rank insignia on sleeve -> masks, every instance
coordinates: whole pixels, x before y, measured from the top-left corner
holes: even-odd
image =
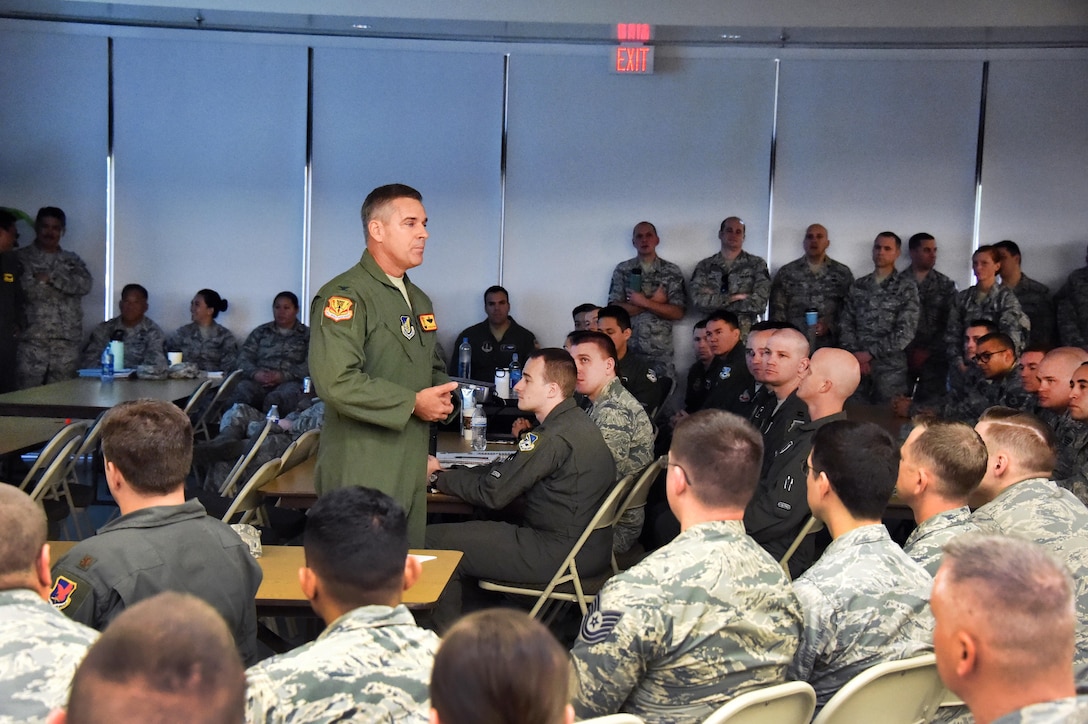
[[[57,610],[63,610],[71,603],[72,597],[77,588],[77,584],[73,581],[63,576],[58,576],[50,594],[50,602]]]
[[[438,328],[435,317],[433,313],[423,314],[419,315],[419,321],[420,327],[423,332],[432,332],[437,331]]]
[[[402,333],[406,339],[410,340],[414,338],[416,331],[412,323],[412,318],[407,315],[400,315],[400,328]]]
[[[85,571],[89,569],[95,562],[95,558],[89,555],[85,555],[79,562],[77,566],[80,570]]]
[[[594,644],[599,643],[607,639],[623,616],[623,611],[603,611],[599,609],[599,596],[589,606],[580,628],[580,636],[587,644]]]
[[[335,322],[347,321],[352,319],[354,315],[354,302],[350,299],[340,296],[332,296],[327,299],[326,305],[323,312],[323,316]]]
[[[522,436],[518,443],[518,449],[523,452],[530,452],[535,449],[535,445],[538,440],[538,435],[529,431]]]
[[[724,380],[728,379],[731,375],[731,367],[723,367],[719,373],[719,379]]]

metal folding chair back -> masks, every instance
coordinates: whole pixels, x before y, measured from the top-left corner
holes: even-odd
[[[291,469],[315,454],[320,440],[320,429],[311,429],[301,435],[289,445],[280,458],[281,462],[281,473]]]
[[[663,455],[653,461],[642,471],[626,497],[621,504],[619,512],[620,518],[627,510],[645,506],[649,491],[653,483],[667,463],[668,457]],[[613,572],[618,573],[620,569],[614,552],[611,563]]]
[[[721,707],[705,720],[702,724],[809,724],[816,705],[816,696],[813,687],[806,682],[793,681],[750,691],[735,697]]]
[[[210,431],[209,426],[218,419],[228,395],[241,380],[242,370],[233,370],[223,381],[216,390],[211,402],[205,408],[193,425],[194,437],[201,434],[206,442],[213,437]]]
[[[250,447],[237,461],[219,488],[219,494],[224,497],[234,497],[236,487],[240,482],[245,470],[256,456],[262,444],[267,437],[273,424],[271,420],[266,420],[264,427],[254,440]]]
[[[261,506],[263,498],[260,492],[261,488],[279,475],[280,471],[280,459],[276,458],[263,464],[257,470],[243,486],[222,518],[224,522],[230,523],[236,514],[242,513],[242,518],[233,522],[260,525],[267,525],[268,521],[265,517]]]
[[[32,482],[36,480],[41,472],[50,465],[69,441],[75,441],[76,447],[89,428],[89,423],[82,421],[67,425],[57,432],[38,454],[34,463],[20,484],[20,488],[28,493],[32,486]],[[67,471],[62,469],[62,473]]]
[[[851,724],[861,721],[879,721],[883,724],[924,724],[930,720],[945,696],[945,688],[938,675],[935,656],[931,653],[921,656],[878,664],[855,676],[830,699],[813,721],[813,724]]]

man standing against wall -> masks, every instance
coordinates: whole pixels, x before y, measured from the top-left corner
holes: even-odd
[[[770,319],[789,322],[799,329],[806,329],[806,309],[817,310],[817,321],[813,330],[816,347],[836,346],[839,317],[843,301],[853,280],[853,274],[847,266],[826,256],[830,241],[826,226],[814,224],[807,228],[803,242],[804,256],[785,265],[777,272],[772,283],[770,295]]]
[[[407,278],[406,271],[422,264],[427,237],[427,217],[419,191],[405,185],[393,184],[377,188],[366,197],[361,211],[367,246],[359,263],[323,286],[311,304],[311,338],[309,365],[318,394],[327,405],[315,476],[317,494],[344,487],[362,485],[382,490],[398,501],[408,514],[410,544],[419,548],[423,543],[426,515],[427,449],[430,423],[446,420],[455,412],[451,394],[458,386],[449,380],[436,344],[438,327],[431,299]]]
[[[914,338],[907,348],[908,375],[911,380],[918,380],[914,399],[920,402],[928,402],[943,395],[946,390],[948,363],[944,342],[944,335],[951,305],[956,292],[956,286],[954,281],[934,268],[937,260],[937,242],[931,234],[921,232],[909,237],[908,246],[911,264],[907,272],[913,275],[918,291],[920,306],[920,315]]]
[[[631,349],[646,356],[658,374],[675,379],[672,323],[681,319],[685,314],[686,293],[683,273],[678,266],[662,259],[655,252],[660,241],[655,226],[644,220],[634,227],[631,241],[638,255],[617,265],[612,275],[608,303],[620,306],[630,315],[633,333],[630,342]]]
[[[751,327],[765,311],[770,291],[770,277],[766,261],[743,250],[746,227],[741,219],[734,216],[722,220],[718,235],[721,245],[720,252],[700,261],[694,270],[691,281],[691,293],[693,304],[699,313],[708,314],[724,309],[737,314],[743,339]]]
[[[1003,240],[993,245],[999,259],[1001,284],[1013,292],[1031,323],[1026,345],[1031,346],[1052,347],[1055,343],[1055,310],[1049,287],[1023,273],[1021,268],[1022,256],[1018,244],[1010,240]]]

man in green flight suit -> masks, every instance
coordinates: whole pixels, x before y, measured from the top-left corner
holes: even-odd
[[[455,410],[452,395],[458,384],[449,380],[436,344],[438,326],[430,298],[407,278],[406,271],[422,264],[427,237],[427,219],[420,192],[403,184],[391,184],[374,189],[366,198],[361,210],[367,248],[358,264],[325,284],[312,302],[309,365],[317,393],[327,406],[315,474],[315,486],[319,495],[335,489],[360,485],[379,489],[396,499],[408,513],[410,545],[423,546],[426,512],[427,449],[430,423],[449,419]]]

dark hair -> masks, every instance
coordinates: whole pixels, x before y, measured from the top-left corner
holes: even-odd
[[[360,486],[337,489],[321,496],[309,510],[304,535],[305,564],[318,575],[325,587],[338,602],[353,607],[386,603],[390,594],[401,590],[406,559],[409,547],[406,515],[403,508],[390,496],[377,490]]]
[[[980,245],[975,251],[972,255],[972,259],[978,254],[984,252],[990,255],[992,259],[995,263],[999,262],[996,251],[994,247],[990,245]]]
[[[696,322],[693,326],[693,330],[705,329],[708,323],[708,319],[703,319]]]
[[[572,311],[572,317],[576,316],[576,315],[596,310],[600,308],[598,305],[591,303],[584,303],[575,307]]]
[[[369,225],[369,221],[378,215],[391,202],[400,198],[410,198],[422,202],[422,196],[418,190],[403,184],[388,184],[376,188],[367,195],[361,208],[361,216],[364,229]]]
[[[245,672],[230,631],[220,614],[204,601],[187,593],[164,592],[124,609],[89,650],[73,677],[67,708],[67,721],[73,724],[111,724],[118,721],[191,722],[195,724],[235,724],[244,720],[246,683]]]
[[[621,330],[626,330],[631,328],[631,321],[629,313],[621,306],[611,304],[601,308],[598,312],[598,325],[602,319],[608,318],[615,319]]]
[[[759,481],[763,452],[763,437],[750,423],[737,415],[720,410],[709,409],[696,412],[682,420],[675,428],[669,453],[690,477],[688,481],[695,498],[706,505],[744,508],[753,496]]]
[[[994,333],[999,331],[999,328],[996,323],[988,319],[977,319],[969,321],[966,326],[965,324],[964,330],[971,327],[983,327],[987,329],[989,333]]]
[[[1003,240],[993,245],[993,249],[1001,249],[1018,258],[1021,258],[1021,252],[1017,243],[1011,240]]]
[[[648,221],[641,221],[636,223],[633,229],[639,227],[637,226],[646,225],[650,227],[655,235],[659,235],[655,225]]]
[[[431,703],[444,724],[555,724],[562,719],[570,698],[570,667],[568,655],[545,626],[522,612],[504,608],[494,608],[466,615],[446,633],[435,656],[430,686]]]
[[[893,232],[889,231],[883,231],[877,234],[876,238],[886,237],[887,238],[892,238],[894,241],[897,249],[901,249],[902,243],[901,239],[898,235]]]
[[[750,327],[750,331],[775,331],[785,329],[791,329],[797,331],[802,331],[794,324],[786,321],[778,320],[764,320],[766,321],[756,322]]]
[[[946,497],[963,500],[978,486],[986,473],[988,457],[984,442],[972,427],[964,423],[922,417],[915,421],[916,426],[921,427],[922,431],[912,444],[912,453],[934,472],[937,480],[937,492]]]
[[[935,240],[934,236],[925,232],[920,232],[911,236],[908,241],[908,250],[914,250],[920,247],[925,242],[931,240]]]
[[[740,324],[738,316],[731,311],[724,309],[718,309],[706,317],[705,322],[717,321],[721,321],[736,329],[740,329]]]
[[[122,288],[121,295],[122,300],[129,292],[135,292],[141,295],[145,301],[149,300],[149,295],[147,289],[143,286],[136,283],[129,283]]]
[[[483,299],[486,305],[488,295],[498,293],[502,293],[506,298],[509,303],[509,294],[507,290],[503,287],[499,285],[492,285],[484,292]]]
[[[978,345],[991,341],[996,341],[1010,351],[1012,351],[1015,357],[1015,344],[1009,335],[1001,332],[991,332],[979,338],[977,342]]]
[[[274,297],[274,303],[282,298],[286,298],[292,303],[296,310],[299,309],[299,301],[297,296],[292,291],[281,291]]]
[[[60,221],[62,228],[66,228],[66,216],[64,211],[57,207],[48,206],[39,208],[35,221],[35,226],[45,218],[53,218]]]
[[[18,220],[16,216],[6,209],[0,207],[0,228],[5,229],[11,229],[16,226]]]
[[[740,223],[744,231],[746,231],[746,225],[744,221],[740,218],[736,216],[725,217],[721,223],[719,229],[719,233],[724,229],[727,222],[732,219]]]
[[[577,330],[569,334],[567,338],[571,347],[580,344],[595,344],[601,352],[607,357],[611,357],[616,365],[618,365],[618,360],[616,348],[612,339],[607,335],[599,331],[585,330]]]
[[[555,383],[559,386],[564,398],[571,397],[574,391],[577,379],[577,370],[573,359],[567,350],[560,348],[542,348],[532,352],[526,359],[526,365],[531,360],[538,358],[542,359],[544,363],[544,383]]]
[[[200,296],[203,300],[205,305],[213,310],[213,319],[217,317],[220,312],[225,312],[228,308],[228,300],[222,297],[214,290],[205,288],[197,292],[197,296]]]
[[[103,455],[107,462],[113,463],[124,478],[136,491],[149,495],[156,495],[170,492],[183,485],[191,467],[193,443],[191,424],[187,414],[170,402],[148,399],[119,403],[107,411],[102,419],[101,444]]]
[[[832,488],[849,513],[856,518],[869,519],[880,519],[895,489],[900,455],[895,443],[887,432],[875,424],[841,420],[823,425],[815,434],[812,445],[812,467],[814,476],[821,472],[826,474]]]
[[[4,531],[0,539],[0,591],[9,588],[5,579],[9,577],[20,579],[15,584],[21,586],[26,575],[32,571],[37,557],[47,540],[47,522],[43,507],[14,485],[0,484],[0,530]]]

